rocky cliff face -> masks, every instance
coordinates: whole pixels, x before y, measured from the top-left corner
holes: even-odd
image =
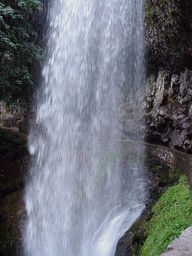
[[[148,87],[146,99],[147,99],[147,108],[146,106],[147,114],[147,140],[151,142],[155,142],[169,146],[192,153],[192,71],[187,69],[179,74],[174,74],[169,72],[165,70],[160,70],[156,78],[153,74],[148,81]]]
[[[192,153],[192,46],[192,0],[183,1],[179,0],[160,1],[154,0],[148,1],[146,7],[146,40],[147,78],[146,107],[146,117],[147,122],[146,139],[148,141],[173,147],[187,152]]]

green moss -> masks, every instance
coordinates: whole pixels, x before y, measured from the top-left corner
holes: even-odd
[[[158,164],[155,170],[153,170],[153,173],[156,173],[159,177],[159,185],[162,186],[166,186],[174,183],[177,182],[180,176],[180,173],[178,169],[174,168],[170,168],[170,169],[166,171],[163,166],[158,166]]]
[[[161,186],[167,186],[176,182],[177,182],[180,176],[180,171],[176,168],[169,168],[164,165],[160,164],[162,163],[156,163],[155,165],[155,160],[153,159],[149,159],[147,163],[148,170],[154,174],[158,176],[159,184]]]
[[[157,256],[166,250],[171,241],[173,240],[181,234],[183,230],[192,225],[192,193],[189,187],[186,176],[181,176],[177,184],[167,189],[154,206],[152,211],[153,215],[148,225],[147,230],[147,238],[142,246],[140,256]]]
[[[147,21],[151,23],[156,15],[156,10],[154,5],[153,5],[148,1],[146,1],[146,6],[145,11],[146,9],[146,15]]]
[[[166,0],[160,0],[160,7],[163,8],[166,6],[167,2]]]

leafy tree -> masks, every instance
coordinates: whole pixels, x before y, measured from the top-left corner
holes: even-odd
[[[39,62],[42,58],[42,50],[40,46],[39,33],[39,26],[38,22],[39,18],[39,13],[42,9],[42,4],[40,0],[0,0],[0,99],[4,100],[9,104],[16,104],[28,106],[34,85],[35,77],[35,67],[37,67]]]

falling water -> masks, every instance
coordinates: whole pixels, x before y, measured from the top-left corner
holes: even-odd
[[[38,92],[37,98],[35,123],[31,130],[29,141],[29,148],[31,156],[30,176],[26,186],[25,200],[27,213],[26,227],[23,233],[24,255],[32,256],[113,256],[119,239],[142,212],[146,198],[143,160],[137,156],[144,150],[137,150],[137,154],[133,157],[124,161],[122,153],[125,149],[122,142],[122,127],[121,112],[125,101],[124,92],[127,87],[134,108],[134,98],[142,83],[143,75],[143,34],[144,0],[52,0],[49,9],[49,26],[47,38],[47,57],[42,72],[42,85]],[[135,130],[135,139],[138,134]]]

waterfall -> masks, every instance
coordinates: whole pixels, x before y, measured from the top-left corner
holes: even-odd
[[[125,99],[124,91],[128,92],[129,99],[134,109],[137,99],[137,94],[143,82],[143,56],[144,51],[143,40],[144,0],[52,0],[49,7],[47,41],[47,56],[42,72],[42,81],[36,97],[36,119],[29,136],[29,149],[31,156],[31,161],[29,175],[26,186],[25,201],[27,215],[23,238],[24,256],[114,256],[117,242],[143,211],[146,198],[144,160],[144,149],[138,146],[135,154],[131,157],[124,159],[123,154],[127,147],[128,151],[132,151],[131,146],[122,144],[122,110]],[[137,139],[137,128],[134,132],[135,142]]]

